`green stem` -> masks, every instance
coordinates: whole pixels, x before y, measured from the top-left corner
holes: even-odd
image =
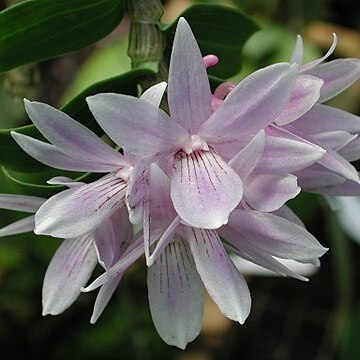
[[[160,0],[126,0],[125,4],[125,8],[131,22],[130,32],[129,37],[128,54],[131,59],[132,68],[150,68],[157,74],[142,80],[141,84],[143,88],[147,88],[153,84],[163,80],[167,78],[167,67],[163,59],[163,54],[166,43],[164,35],[158,27],[158,23],[163,14],[163,7]]]

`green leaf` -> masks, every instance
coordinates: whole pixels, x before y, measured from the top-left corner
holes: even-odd
[[[6,71],[23,64],[48,59],[64,53],[79,49],[99,40],[109,33],[120,23],[123,13],[123,7],[122,0],[56,0],[51,1],[35,0],[28,0],[0,12],[0,72]]]
[[[149,69],[136,69],[115,77],[94,84],[86,89],[63,107],[62,110],[78,121],[82,123],[100,135],[102,132],[88,108],[85,98],[88,96],[103,92],[114,92],[137,96],[137,82],[139,78],[148,75],[154,75]],[[31,136],[35,138],[42,139],[42,135],[37,130],[34,125],[30,125],[12,129],[0,130],[0,164],[9,169],[21,172],[33,172],[48,168],[47,166],[40,163],[33,159],[23,151],[17,145],[10,135],[10,131],[14,131]]]
[[[214,67],[209,69],[210,74],[224,78],[235,75],[240,69],[240,56],[241,50],[244,44],[251,35],[259,29],[258,25],[248,16],[239,10],[224,6],[212,4],[195,4],[181,14],[189,23],[201,49],[203,55],[214,54],[220,58],[219,64]],[[167,26],[161,27],[165,31],[168,43],[172,43],[176,27],[177,20]]]
[[[125,73],[131,70],[131,61],[127,54],[128,43],[124,37],[110,42],[98,48],[94,49],[84,62],[80,66],[72,82],[66,90],[64,95],[62,96],[61,103],[64,104],[88,87],[95,83],[115,76],[119,74]]]
[[[62,176],[69,176],[79,182],[90,182],[99,178],[99,174],[87,173],[82,173],[68,172],[55,169],[49,168],[41,172],[31,173],[19,173],[2,167],[2,171],[6,182],[7,193],[9,189],[14,193],[47,198],[66,188],[65,186],[59,185],[49,185],[45,182],[53,177],[61,175]]]

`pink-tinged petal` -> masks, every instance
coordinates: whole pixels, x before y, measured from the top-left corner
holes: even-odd
[[[201,124],[205,122],[210,116],[212,112],[211,105],[211,93],[207,73],[205,68],[200,50],[188,24],[184,18],[180,18],[176,30],[170,62],[169,73],[168,96],[168,100],[171,117],[175,120],[191,133],[196,133]]]
[[[25,100],[25,108],[30,118],[42,134],[54,145],[65,154],[71,157],[89,162],[99,162],[103,164],[115,165],[120,166],[125,165],[121,155],[102,140],[95,134],[83,125],[73,119],[66,114],[46,104]]]
[[[327,132],[323,132],[318,134],[312,134],[313,137],[317,140],[319,144],[323,144],[324,146],[325,147],[330,148],[336,151],[337,151],[344,147],[358,137],[358,135],[352,135],[346,131],[331,131]]]
[[[351,165],[348,161],[341,156],[335,151],[323,144],[316,140],[314,136],[305,134],[293,127],[288,127],[291,131],[292,135],[298,136],[305,141],[317,145],[326,150],[325,154],[316,162],[328,169],[341,175],[350,180],[354,181],[359,182],[359,177],[355,167]],[[277,131],[281,128],[274,129]],[[282,129],[284,131],[288,131],[283,129]],[[287,132],[290,134],[290,131]]]
[[[241,82],[232,90],[223,103],[201,127],[199,133],[213,142],[222,142],[230,140],[235,140],[240,137],[255,133],[269,125],[281,112],[289,100],[295,84],[297,71],[297,65],[292,65],[284,63],[280,63],[256,71]]]
[[[150,249],[149,251],[150,243],[150,239],[144,242],[145,249],[145,253],[147,266],[151,266],[157,259],[159,256],[163,251],[168,244],[173,241],[174,234],[175,234],[180,224],[180,220],[181,220],[179,216],[177,216],[166,229],[159,239],[152,254],[150,254]]]
[[[344,177],[334,172],[329,170],[318,164],[315,164],[294,174],[298,177],[298,182],[299,186],[307,191],[310,191],[325,187],[330,187],[344,183],[346,180]]]
[[[239,174],[242,179],[244,179],[253,171],[261,157],[263,153],[265,146],[265,134],[264,130],[260,130],[252,140],[236,155],[229,161],[229,165]]]
[[[103,129],[113,141],[121,146],[128,152],[140,155],[149,156],[164,152],[174,151],[181,147],[181,143],[189,136],[188,132],[179,124],[170,118],[166,113],[144,100],[125,95],[108,93],[88,97],[87,101],[90,109],[97,121]]]
[[[124,206],[119,208],[97,228],[94,235],[96,248],[97,250],[99,262],[106,270],[116,263],[129,246],[133,238],[133,227],[129,220],[127,209]]]
[[[204,290],[191,253],[187,244],[180,238],[167,246],[155,262],[148,270],[148,292],[150,309],[154,324],[160,336],[167,344],[176,346],[184,350],[186,345],[197,337],[200,332],[204,308]]]
[[[296,224],[297,225],[305,228],[305,226],[301,219],[295,214],[293,210],[291,210],[288,206],[284,205],[282,207],[273,212],[276,215],[284,218]]]
[[[287,273],[288,274],[281,274],[273,271],[264,266],[259,265],[250,260],[246,260],[242,257],[238,256],[233,256],[232,259],[235,265],[240,272],[245,276],[249,275],[252,276],[289,276],[297,279],[302,281],[306,281],[310,280],[304,276],[310,276],[317,272],[317,267],[313,264],[307,264],[292,260],[280,259],[276,259],[268,255],[265,255],[264,263],[273,262],[273,261],[277,263],[277,267],[283,267]]]
[[[48,184],[53,185],[61,185],[65,186],[69,188],[76,188],[81,186],[85,184],[86,183],[76,181],[70,178],[63,176],[56,176],[58,177],[54,177],[47,181]]]
[[[316,258],[322,256],[327,250],[308,232],[303,227],[299,226],[294,223],[283,218],[272,214],[251,210],[247,210],[235,209],[230,216],[228,225],[243,235],[242,241],[246,241],[258,249],[275,256],[282,258],[298,260],[303,260]]]
[[[129,218],[132,224],[139,224],[143,221],[144,206],[144,202],[147,200],[149,192],[149,161],[146,157],[145,159],[141,159],[136,162],[131,172],[127,189],[126,199],[126,203],[129,213]]]
[[[2,237],[19,234],[30,232],[34,231],[35,225],[35,215],[31,215],[20,220],[14,222],[2,228],[0,228],[0,237]]]
[[[297,39],[296,42],[291,58],[289,62],[291,63],[295,63],[301,66],[303,63],[304,48],[303,43],[302,37],[299,35],[297,35]]]
[[[360,132],[360,117],[345,111],[328,106],[319,104],[315,104],[313,108],[306,113],[301,117],[291,124],[292,126],[306,134],[317,134],[322,132],[337,131],[346,131],[353,134]]]
[[[238,204],[242,197],[243,188],[241,179],[237,173],[219,156],[215,153],[211,151],[197,151],[188,155],[183,152],[179,152],[174,161],[174,173],[171,182],[171,196],[175,209],[184,222],[192,226],[201,228],[214,229],[219,227],[227,222],[229,214]]]
[[[167,84],[166,82],[162,82],[157,84],[156,84],[146,90],[140,97],[143,100],[147,102],[153,106],[158,107],[160,106]]]
[[[157,164],[152,163],[150,169],[150,185],[149,198],[150,208],[151,222],[164,222],[168,223],[172,221],[177,215],[172,202],[170,195],[170,180],[168,176],[163,172]]]
[[[311,109],[313,105],[317,102],[320,96],[320,90],[323,84],[323,80],[317,78],[309,75],[299,75],[296,80],[295,86],[292,94],[288,102],[283,110],[274,121],[276,125],[284,125],[292,122],[298,118]]]
[[[322,57],[306,64],[302,65],[299,70],[302,73],[307,72],[308,74],[309,70],[310,70],[314,68],[329,57],[334,51],[337,45],[337,37],[335,33],[333,33],[333,42],[331,46],[325,55]]]
[[[114,213],[117,209],[123,205],[123,199],[125,195],[126,182],[112,173],[94,182],[80,187],[63,191],[55,195],[45,202],[37,212],[35,217],[36,223],[35,233],[50,235],[55,237],[66,238],[74,237],[82,235],[91,231],[98,227],[103,221]]]
[[[38,209],[46,200],[46,199],[38,197],[10,194],[0,194],[0,208],[3,209],[19,211],[33,213],[35,213]]]
[[[277,260],[269,254],[257,248],[250,243],[242,240],[241,235],[228,226],[224,226],[220,232],[221,236],[228,241],[231,245],[226,245],[226,249],[231,252],[249,261],[262,267],[270,270],[280,275],[285,276],[289,276],[300,280],[307,281],[307,279],[300,275],[292,271]]]
[[[290,173],[300,170],[313,164],[324,156],[325,152],[320,146],[313,144],[306,140],[284,129],[275,127],[268,128],[269,132],[268,131],[269,136],[266,136],[266,141],[265,150],[256,168],[263,172]]]
[[[360,137],[358,137],[352,141],[344,147],[339,150],[338,154],[350,162],[355,161],[360,159]]]
[[[125,253],[114,265],[85,288],[84,287],[80,290],[83,292],[90,292],[117,277],[122,275],[138,258],[144,254],[144,247],[143,243],[144,241],[142,235],[135,240]],[[156,232],[155,238],[160,235]]]
[[[245,201],[254,209],[265,212],[275,211],[285,204],[289,200],[295,198],[299,193],[301,189],[297,184],[297,177],[291,174],[271,174],[253,173],[246,179],[244,195]]]
[[[65,310],[77,299],[81,292],[80,290],[86,283],[89,279],[95,267],[97,261],[97,257],[94,245],[93,240],[90,236],[84,236],[79,238],[65,239],[60,246],[53,257],[47,269],[44,279],[42,294],[43,315],[57,315]]]
[[[224,160],[228,162],[237,155],[239,154],[239,150],[245,148],[252,140],[254,138],[255,134],[251,134],[240,138],[236,140],[226,142],[222,143],[217,143],[214,147],[214,148],[217,152]],[[260,132],[262,131],[261,129]]]
[[[336,196],[360,196],[360,184],[349,180],[347,180],[341,183],[335,184],[332,186],[324,187],[320,187],[313,190],[313,192],[315,192],[323,195]]]
[[[150,167],[150,178],[148,198],[144,205],[144,215],[143,230],[145,254],[147,265],[150,266],[164,247],[171,239],[180,221],[180,219],[175,210],[170,195],[170,180],[160,168],[153,162]],[[162,229],[159,236],[159,240],[152,255],[150,257],[150,239],[153,232],[154,228]]]
[[[359,78],[360,74],[360,59],[355,59],[348,58],[346,59],[338,59],[318,66],[306,72],[309,74],[324,80],[324,84],[321,90],[321,94],[319,102],[324,102],[334,97],[349,87]]]
[[[352,165],[335,151],[329,148],[324,146],[326,148],[326,152],[324,156],[318,161],[319,164],[327,168],[332,171],[337,173],[343,176],[347,179],[357,182],[359,182],[359,176],[355,167]]]
[[[90,322],[91,324],[95,324],[98,319],[103,312],[115,291],[118,285],[122,278],[122,274],[110,280],[106,283],[102,285],[96,298],[93,311]]]
[[[74,171],[99,172],[107,172],[115,170],[119,168],[120,164],[101,164],[97,162],[87,162],[82,159],[74,158],[66,155],[53,145],[41,141],[19,133],[11,132],[12,137],[23,150],[38,161],[52,167],[65,170]]]
[[[250,294],[246,283],[244,279],[238,271],[228,256],[223,246],[219,237],[215,231],[210,230],[187,228],[187,236],[192,254],[196,265],[197,270],[206,289],[223,314],[232,320],[244,323],[250,311],[251,303]]]

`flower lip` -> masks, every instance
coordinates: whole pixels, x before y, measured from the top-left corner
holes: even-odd
[[[191,135],[184,143],[181,150],[182,150],[188,155],[197,150],[209,151],[209,147],[206,141],[202,136],[198,135]]]

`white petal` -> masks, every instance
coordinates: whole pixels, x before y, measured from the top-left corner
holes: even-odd
[[[143,221],[144,203],[148,199],[149,189],[149,169],[148,159],[141,159],[136,162],[131,172],[127,189],[126,200],[126,204],[129,212],[129,216],[130,220],[133,224],[139,224]]]
[[[342,184],[347,180],[342,176],[317,164],[315,164],[294,174],[298,177],[298,182],[301,188],[305,189],[307,191],[312,191],[316,190],[316,192],[318,188],[325,188],[332,187],[337,185]]]
[[[104,310],[106,306],[110,300],[118,285],[121,280],[122,276],[122,274],[110,280],[106,283],[102,285],[96,298],[93,311],[90,322],[91,324],[95,324],[98,319]]]
[[[237,206],[242,197],[242,181],[236,172],[224,161],[215,153],[211,151],[197,151],[188,155],[180,151],[174,161],[174,172],[171,183],[171,196],[175,209],[184,222],[194,227],[215,229],[226,223],[230,212]]]
[[[114,164],[120,166],[124,165],[122,155],[105,143],[95,134],[86,127],[73,119],[66,114],[46,104],[38,102],[30,102],[25,99],[25,108],[30,118],[38,128],[43,135],[54,145],[65,154],[76,159],[81,159],[87,162],[98,162],[108,164]]]
[[[115,170],[122,166],[120,163],[112,164],[104,164],[97,162],[89,162],[82,159],[74,158],[68,156],[62,152],[55,146],[30,137],[16,132],[11,132],[11,134],[14,139],[21,148],[32,157],[44,164],[55,168],[72,171],[101,172],[107,172]]]
[[[270,174],[254,173],[247,178],[244,187],[244,200],[254,209],[265,212],[275,211],[285,204],[285,202],[297,196],[301,190],[297,183],[297,177],[291,174]]]
[[[168,99],[171,116],[186,129],[191,133],[196,133],[202,123],[204,123],[210,116],[212,112],[211,107],[211,95],[208,77],[199,48],[188,24],[184,18],[180,18],[176,30],[170,62],[169,73]]]
[[[0,194],[0,208],[10,210],[20,211],[24,212],[35,213],[38,209],[46,200],[46,199],[38,197],[20,195],[10,194]]]
[[[148,239],[144,242],[145,250],[146,261],[148,266],[151,266],[158,257],[162,252],[165,247],[171,242],[175,233],[177,229],[180,224],[180,218],[178,215],[167,228],[158,241],[152,254],[150,254],[150,249],[149,251],[150,243],[150,239]]]
[[[267,129],[272,131],[266,137],[265,150],[257,166],[257,169],[262,172],[289,173],[300,170],[311,165],[323,157],[325,153],[324,149],[317,145],[312,143],[307,140],[292,133],[283,128],[272,126]]]
[[[159,107],[166,88],[167,87],[167,83],[166,82],[162,82],[157,84],[156,84],[146,90],[140,97],[143,100],[156,107]]]
[[[296,215],[292,209],[285,205],[282,206],[282,207],[273,212],[276,215],[284,218],[296,224],[297,225],[305,228],[305,226],[301,219]]]
[[[242,241],[247,242],[259,249],[267,253],[281,258],[285,258],[297,260],[303,260],[316,258],[321,256],[328,250],[321,246],[319,242],[308,232],[302,227],[285,219],[269,213],[264,213],[252,210],[245,210],[236,209],[232,213],[229,219],[229,226],[242,234]]]
[[[337,45],[337,37],[335,33],[333,33],[333,42],[331,46],[327,52],[324,56],[309,63],[305,64],[300,67],[299,71],[303,73],[308,72],[312,69],[314,68],[329,57],[334,51]]]
[[[143,243],[144,241],[142,235],[132,242],[131,246],[129,246],[125,252],[120,258],[114,265],[85,288],[80,289],[83,292],[90,292],[124,273],[138,258],[144,254],[144,248]],[[155,233],[154,238],[158,239],[158,233]]]
[[[47,269],[44,279],[42,293],[43,315],[56,315],[67,309],[77,298],[81,293],[80,288],[86,284],[92,273],[97,261],[97,257],[92,238],[90,236],[78,237],[80,238],[65,239],[60,246],[53,257]]]
[[[190,134],[178,123],[172,119],[163,111],[151,105],[145,100],[125,95],[117,94],[107,93],[105,94],[99,94],[87,98],[88,105],[97,121],[103,129],[113,141],[122,147],[127,151],[139,155],[149,156],[164,152],[172,152],[181,147],[182,143]]]
[[[324,145],[326,152],[322,158],[318,160],[318,163],[328,169],[341,175],[347,179],[357,182],[359,182],[359,176],[357,171],[355,167],[351,164],[344,158],[335,151],[329,148]]]
[[[346,131],[330,131],[328,132],[322,132],[318,134],[312,134],[312,135],[319,143],[324,144],[324,147],[327,147],[337,151],[344,147],[351,142],[356,139],[358,135],[352,135],[350,134]]]
[[[0,228],[0,237],[2,237],[19,234],[30,232],[34,232],[33,231],[35,227],[35,215],[32,215],[27,217],[20,220],[14,222],[2,228]]]
[[[177,240],[166,247],[153,265],[148,268],[148,291],[150,308],[154,324],[159,334],[166,343],[184,349],[188,343],[196,338],[200,332],[204,305],[204,290],[188,245],[183,240]]]
[[[260,130],[254,138],[236,155],[229,161],[229,165],[238,173],[243,180],[253,171],[261,157],[263,153],[265,146],[265,134],[264,130]]]
[[[53,185],[61,185],[65,186],[69,188],[76,188],[81,186],[85,184],[86,183],[76,181],[68,177],[62,176],[56,176],[47,181],[48,184]]]
[[[45,202],[40,208],[36,214],[35,218],[36,224],[35,233],[40,234],[44,234],[62,238],[67,238],[79,236],[89,232],[96,228],[119,207],[123,206],[123,201],[125,194],[126,182],[122,179],[113,174],[110,174],[92,183],[60,192]]]
[[[288,102],[283,110],[274,121],[275,124],[280,125],[284,125],[292,122],[298,118],[311,109],[313,105],[317,102],[320,96],[320,90],[324,82],[322,80],[310,75],[299,75],[296,80],[295,86],[292,94]]]
[[[333,196],[357,196],[355,197],[360,196],[360,184],[349,180],[345,180],[347,181],[330,186],[326,187],[322,187],[313,189],[309,189],[309,192],[310,191],[324,195],[325,195],[328,201],[331,200],[332,195]]]
[[[304,50],[303,41],[301,35],[297,35],[297,39],[296,42],[291,58],[289,62],[291,63],[295,63],[299,65],[301,65],[303,64],[303,60]]]
[[[359,197],[354,197],[348,196],[350,197],[336,197],[336,201],[338,202],[339,210],[337,211],[337,215],[342,226],[345,231],[355,240],[360,244],[360,224],[359,220],[360,208],[360,204]]]
[[[360,133],[360,117],[345,111],[321,104],[315,104],[313,108],[306,113],[300,118],[291,124],[292,126],[306,134],[317,134],[322,132],[337,131],[346,131],[352,134]]]
[[[129,246],[133,238],[133,227],[129,220],[127,209],[124,206],[119,208],[110,216],[102,222],[95,232],[95,242],[100,264],[106,269],[109,268],[117,262]]]
[[[212,230],[208,230],[188,228],[188,238],[191,251],[198,271],[206,289],[223,314],[229,318],[242,324],[246,319],[250,311],[251,302],[249,290],[245,281],[228,256],[216,232]]]
[[[360,137],[358,137],[352,141],[344,147],[342,148],[338,151],[339,155],[346,159],[346,160],[350,162],[355,161],[360,159]]]
[[[223,103],[201,127],[199,133],[213,143],[235,140],[244,136],[255,133],[272,123],[281,112],[289,100],[293,90],[295,83],[297,71],[297,65],[292,65],[284,63],[280,63],[256,71],[241,82],[232,90]]]
[[[272,256],[265,252],[253,246],[250,242],[238,241],[241,239],[241,235],[237,233],[227,226],[224,226],[221,230],[221,235],[232,244],[227,246],[229,251],[254,264],[258,265],[262,267],[270,270],[280,275],[285,276],[289,276],[295,278],[299,280],[307,281],[307,279],[283,265],[283,264]],[[235,266],[237,263],[234,258]],[[241,271],[238,266],[236,267]]]
[[[306,72],[309,74],[324,80],[324,84],[321,90],[321,94],[319,102],[324,102],[334,97],[349,87],[359,78],[360,74],[360,59],[355,59],[347,58],[345,59],[337,59],[327,63],[319,65],[312,69]]]

